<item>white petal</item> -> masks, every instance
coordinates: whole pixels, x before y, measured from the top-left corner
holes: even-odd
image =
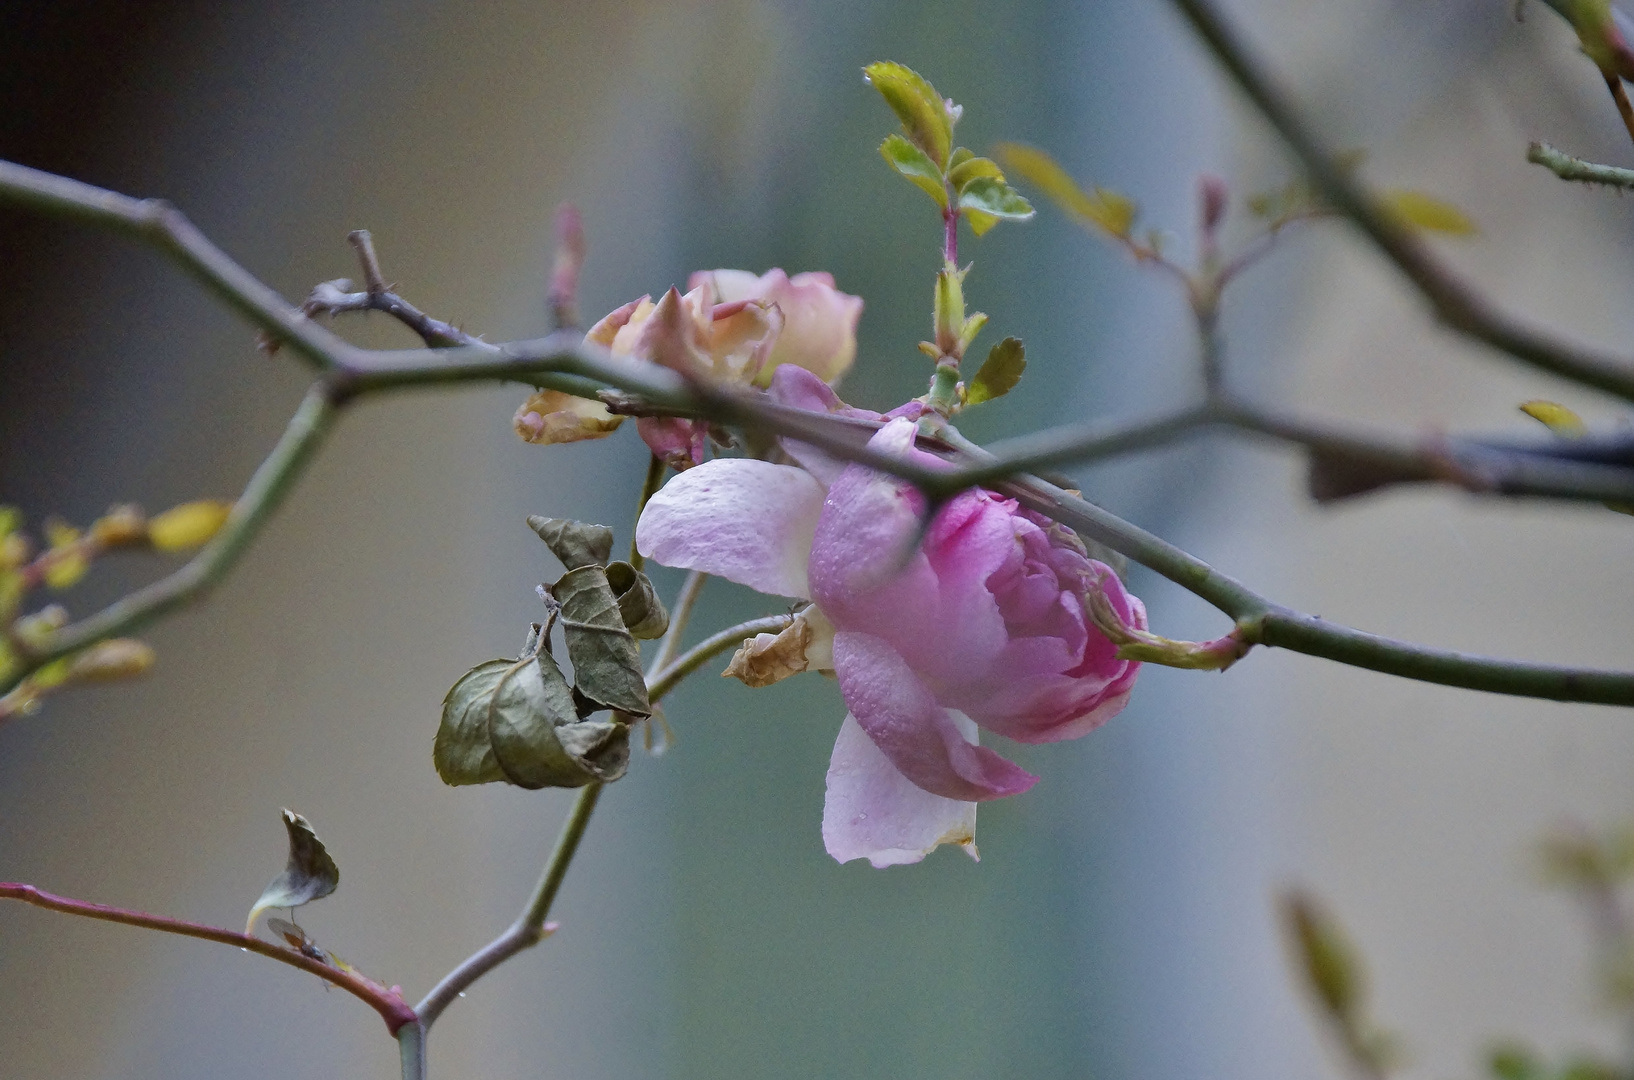
[[[638,551],[662,565],[704,571],[772,595],[808,598],[807,563],[825,492],[823,486],[803,469],[751,459],[715,459],[676,475],[648,501],[636,529]]]
[[[835,744],[828,775],[822,832],[827,852],[840,863],[866,857],[875,868],[918,862],[941,843],[959,843],[972,858],[977,858],[974,836],[977,804],[945,798],[922,790],[899,772],[851,715],[847,715]],[[952,713],[962,732],[975,741],[975,725],[960,713]]]

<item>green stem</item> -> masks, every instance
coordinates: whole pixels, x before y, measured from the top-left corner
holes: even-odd
[[[964,442],[968,463],[964,472],[936,470],[891,458],[865,446],[876,425],[774,405],[759,395],[686,381],[672,371],[587,345],[574,333],[509,344],[371,353],[336,342],[325,355],[340,365],[308,398],[284,439],[257,474],[225,532],[180,572],[53,636],[48,651],[12,675],[12,684],[34,666],[161,615],[215,581],[248,543],[310,454],[337,405],[365,392],[477,380],[583,380],[576,393],[601,384],[636,394],[660,407],[683,410],[743,428],[794,437],[921,486],[933,499],[976,483],[991,482],[1038,510],[1087,533],[1205,598],[1271,643],[1385,670],[1452,684],[1576,700],[1624,702],[1625,675],[1484,660],[1407,645],[1380,651],[1380,639],[1328,624],[1309,624],[1163,540],[1019,471],[1022,467],[1110,452],[1216,420],[1250,426],[1217,405],[1209,416],[1189,413],[1072,447],[1043,435],[1027,452],[999,459]],[[1174,0],[1303,159],[1331,201],[1363,226],[1455,326],[1504,346],[1484,314],[1419,244],[1376,208],[1324,154],[1299,119],[1263,78],[1205,0]],[[0,167],[0,198],[126,228],[146,227],[153,206],[18,166]],[[1511,349],[1539,366],[1634,398],[1634,370],[1572,354],[1533,356]],[[208,277],[217,290],[235,297],[234,306],[266,325],[283,326],[276,296],[237,270]],[[190,235],[162,212],[167,236]],[[185,262],[203,250],[190,242],[177,249]],[[255,299],[251,283],[273,298]],[[1259,625],[1251,620],[1279,613]]]
[[[1534,142],[1529,145],[1526,157],[1529,162],[1543,166],[1563,180],[1605,185],[1626,189],[1634,189],[1634,169],[1625,168],[1593,163],[1567,154],[1545,143]]]
[[[446,1008],[476,980],[511,957],[535,945],[553,930],[545,924],[547,917],[605,785],[599,782],[593,782],[581,788],[541,877],[516,921],[501,935],[469,957],[444,977],[414,1009],[421,1026],[427,1032]]]
[[[1422,242],[1392,217],[1334,159],[1284,91],[1273,82],[1263,66],[1208,0],[1171,0],[1234,81],[1297,156],[1327,201],[1340,213],[1349,218],[1416,287],[1447,326],[1541,370],[1634,402],[1634,361],[1573,344],[1536,331],[1497,308],[1443,265]]]
[[[218,534],[191,560],[166,577],[121,598],[100,611],[51,634],[42,647],[29,652],[0,689],[0,694],[9,690],[27,674],[56,659],[78,651],[104,639],[130,633],[194,599],[213,587],[238,561],[285,498],[333,424],[335,407],[321,383],[307,393],[277,445],[255,472]]]
[[[713,657],[760,633],[776,633],[788,628],[792,618],[786,614],[747,621],[725,629],[707,638],[649,677],[649,696],[655,701]]]
[[[650,684],[653,675],[667,666],[678,649],[681,638],[702,589],[708,578],[707,574],[695,570],[689,572],[671,607],[669,627],[661,641],[648,668],[648,680]]]
[[[1216,607],[1235,621],[1239,638],[1250,643],[1278,647],[1421,681],[1518,696],[1615,705],[1634,705],[1634,674],[1502,660],[1438,649],[1373,635],[1283,607],[1179,548],[1037,477],[1023,476],[1001,483],[997,490],[1152,569]],[[987,453],[949,427],[943,437],[980,461]]]
[[[638,501],[636,520],[637,526],[648,502],[662,485],[666,467],[665,462],[655,454],[651,455],[643,486]],[[634,527],[632,533],[628,561],[638,572],[644,568],[644,559],[637,546]]]
[[[400,1047],[401,1076],[403,1080],[425,1080],[427,1073],[427,1064],[425,1058],[425,1029],[419,1022],[406,1024],[398,1030],[396,1037]]]

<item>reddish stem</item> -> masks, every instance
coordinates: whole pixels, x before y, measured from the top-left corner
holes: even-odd
[[[0,882],[0,899],[13,899],[51,910],[233,945],[303,970],[351,993],[368,1004],[380,1014],[394,1037],[403,1025],[417,1021],[417,1016],[396,987],[389,989],[355,972],[341,969],[288,948],[282,947],[244,933],[53,895],[28,884]]]
[[[956,207],[950,205],[943,213],[945,226],[944,257],[947,263],[951,265],[957,265],[958,251],[958,230],[959,212]]]

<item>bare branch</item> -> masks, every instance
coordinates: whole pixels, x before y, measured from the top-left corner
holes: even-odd
[[[1289,145],[1333,207],[1356,224],[1416,287],[1447,326],[1539,369],[1634,402],[1634,361],[1539,332],[1496,307],[1443,264],[1428,247],[1382,209],[1375,199],[1339,166],[1293,104],[1208,0],[1171,0],[1253,104]]]
[[[396,990],[386,988],[352,970],[341,968],[293,949],[272,944],[258,937],[230,930],[55,895],[23,883],[0,883],[0,899],[12,899],[50,910],[237,946],[307,972],[358,997],[378,1012],[394,1036],[403,1025],[416,1021],[415,1013]]]

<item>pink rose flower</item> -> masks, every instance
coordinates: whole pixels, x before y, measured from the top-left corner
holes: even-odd
[[[767,386],[780,366],[808,370],[830,384],[850,367],[856,352],[856,329],[863,305],[863,299],[838,292],[829,273],[802,273],[792,279],[776,268],[760,276],[736,270],[701,271],[692,275],[686,295],[672,289],[655,303],[648,296],[615,310],[590,329],[585,340],[607,347],[611,352],[662,364],[696,379]],[[532,442],[600,437],[619,423],[597,402],[572,410],[545,411],[537,394],[517,415],[517,431]],[[707,427],[701,422],[677,418],[641,418],[637,429],[654,454],[679,471],[702,461]]]
[[[1085,595],[1100,588],[1124,623],[1144,630],[1145,610],[1108,567],[1089,558],[1074,533],[988,490],[966,491],[942,508],[907,563],[901,561],[918,530],[925,499],[909,484],[854,464],[843,466],[792,443],[786,448],[810,469],[749,459],[716,459],[675,477],[648,503],[636,530],[639,550],[659,563],[711,573],[771,594],[811,599],[834,631],[832,641],[814,642],[808,654],[832,647],[832,664],[848,709],[828,771],[823,833],[827,851],[840,862],[866,857],[876,866],[915,862],[943,842],[961,843],[974,856],[975,803],[1026,791],[1038,779],[976,741],[979,727],[1028,744],[1077,738],[1105,722],[1126,704],[1140,665],[1122,659],[1085,614]],[[946,463],[914,447],[915,423],[898,416],[871,438],[870,447],[936,468]],[[772,396],[825,411],[849,411],[811,376],[778,378]]]
[[[825,272],[807,272],[788,277],[782,269],[773,269],[758,277],[742,270],[698,271],[688,279],[689,291],[708,286],[717,304],[750,301],[776,306],[782,314],[783,326],[766,361],[754,381],[762,387],[769,385],[775,369],[787,364],[812,372],[831,386],[852,366],[856,352],[856,331],[864,303],[861,298],[838,291],[831,275]]]

